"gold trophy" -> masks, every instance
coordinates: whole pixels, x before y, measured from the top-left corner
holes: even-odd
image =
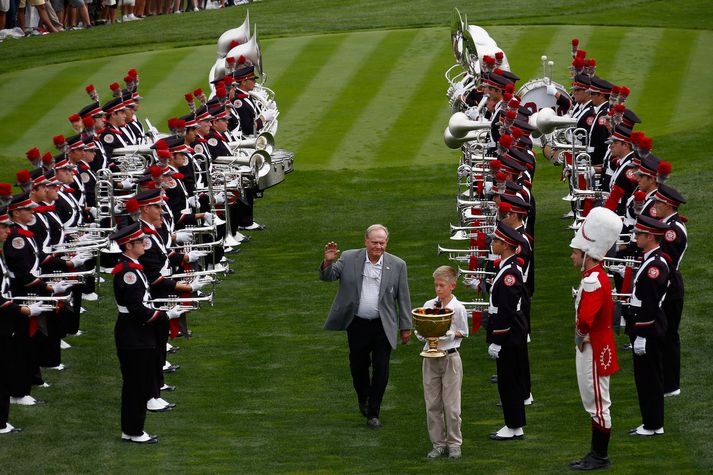
[[[446,308],[421,308],[412,309],[412,314],[414,326],[418,333],[426,339],[428,343],[428,349],[420,353],[421,357],[434,358],[443,357],[447,354],[442,350],[438,350],[438,339],[446,334],[446,332],[450,329],[452,317],[454,312]]]

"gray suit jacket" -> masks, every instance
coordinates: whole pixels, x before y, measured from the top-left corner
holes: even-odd
[[[364,262],[366,258],[366,248],[345,251],[336,262],[324,269],[320,269],[320,279],[324,281],[333,281],[339,279],[339,289],[333,303],[324,327],[328,330],[346,330],[358,309],[362,284]],[[397,344],[397,330],[410,330],[412,326],[411,307],[406,264],[401,258],[385,252],[383,258],[383,263],[378,305],[380,318],[386,335],[394,349]]]

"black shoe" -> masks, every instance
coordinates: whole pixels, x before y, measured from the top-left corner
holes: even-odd
[[[497,373],[496,375],[492,375],[490,378],[490,382],[493,384],[497,384],[498,382],[498,378]]]
[[[368,403],[366,402],[361,403],[360,401],[359,405],[359,409],[360,411],[363,416],[368,418]]]
[[[381,425],[380,421],[378,417],[372,417],[367,420],[367,426],[372,429],[377,429],[381,427]]]
[[[596,456],[594,453],[590,452],[583,459],[576,461],[570,463],[570,469],[577,471],[588,471],[604,469],[609,467],[611,463],[608,457],[604,457],[604,458]]]

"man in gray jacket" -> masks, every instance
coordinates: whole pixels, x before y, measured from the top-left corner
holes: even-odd
[[[340,258],[336,242],[329,242],[325,247],[323,261],[320,268],[320,279],[324,281],[340,280],[338,293],[334,300],[324,328],[328,330],[346,330],[348,335],[350,369],[361,413],[367,418],[367,425],[371,428],[381,427],[379,418],[380,406],[388,381],[390,352],[397,346],[397,329],[403,345],[407,343],[411,334],[412,318],[406,264],[402,259],[385,252],[389,235],[387,227],[375,223],[367,229],[365,235],[365,248],[345,251]],[[372,369],[371,379],[369,372],[370,365]]]

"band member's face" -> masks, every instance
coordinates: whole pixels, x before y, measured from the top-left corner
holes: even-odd
[[[55,201],[58,197],[58,188],[55,184],[54,186],[46,186],[46,200],[49,201]]]
[[[131,251],[134,256],[138,257],[142,256],[145,252],[145,241],[149,238],[144,238],[140,239],[127,243],[127,250]]]
[[[112,116],[112,121],[115,125],[120,127],[125,125],[126,121],[126,115],[124,110],[120,110],[113,113],[112,112],[111,118]]]
[[[386,232],[380,229],[376,229],[371,231],[365,239],[365,245],[369,259],[372,261],[377,261],[384,253],[387,246],[388,240]]]
[[[55,174],[56,172],[56,178],[63,183],[68,184],[72,182],[73,180],[73,174],[70,169],[66,168],[58,168],[60,169],[56,169]]]
[[[98,130],[103,128],[105,124],[105,117],[104,115],[100,115],[98,116],[93,116],[94,122],[94,130]]]
[[[502,254],[504,247],[504,243],[502,240],[498,239],[493,239],[491,243],[490,249],[492,254],[500,256]]]
[[[434,281],[434,286],[435,292],[439,300],[444,300],[450,297],[452,293],[456,286],[456,282],[451,282],[445,279],[440,278],[436,278]]]
[[[198,133],[201,135],[205,135],[209,133],[211,124],[210,121],[206,120],[202,120],[198,122],[199,127],[198,128]]]
[[[246,79],[239,82],[239,88],[243,90],[244,91],[250,91],[254,89],[255,88],[256,80],[252,78],[248,79]]]
[[[186,139],[186,143],[189,144],[195,141],[196,135],[196,128],[190,127],[192,128],[187,128],[185,134]]]
[[[135,114],[135,110],[133,108],[129,107],[128,107],[124,110],[125,114],[125,118],[127,122],[133,120]]]
[[[218,118],[220,119],[215,119],[213,122],[213,128],[214,128],[219,132],[223,133],[227,131],[228,127],[228,122],[227,118]]]
[[[0,242],[4,242],[7,238],[10,233],[11,229],[8,225],[4,224],[0,224]]]
[[[570,257],[573,264],[575,268],[580,269],[581,269],[583,263],[583,259],[584,255],[582,251],[578,249],[572,249],[572,253]]]
[[[161,216],[161,212],[162,210],[161,205],[157,204],[153,204],[142,207],[143,214],[142,218],[151,223],[160,220]]]
[[[656,200],[653,205],[653,209],[655,217],[664,217],[668,215],[674,209],[660,200]]]
[[[46,195],[47,187],[44,185],[35,185],[31,188],[31,192],[30,192],[32,200],[36,202],[43,201],[46,199]]]
[[[96,150],[94,149],[85,149],[84,151],[82,160],[88,163],[90,163],[94,161]]]
[[[13,220],[14,221],[21,224],[27,224],[33,221],[33,211],[29,208],[23,208],[18,210],[14,211],[14,215]]]

